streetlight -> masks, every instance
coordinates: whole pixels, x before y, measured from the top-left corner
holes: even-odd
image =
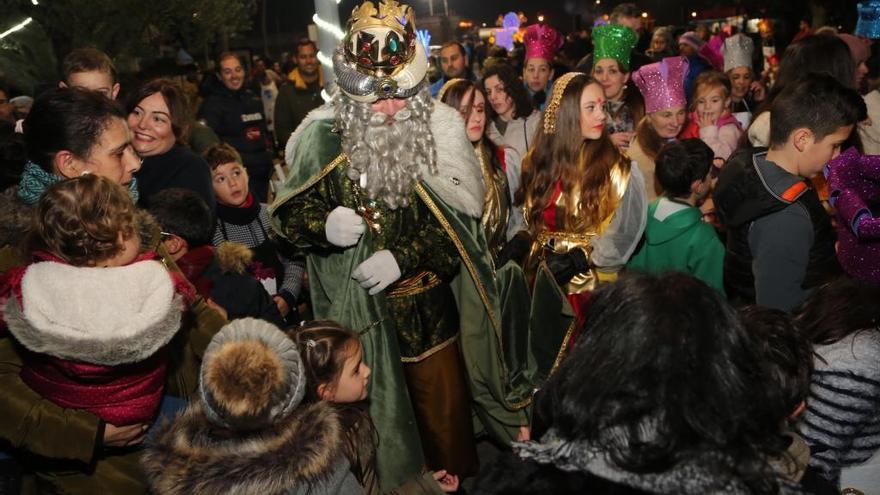
[[[641,17],[644,18],[648,18],[649,14],[646,12],[642,12]]]
[[[601,0],[596,0],[595,3],[596,5],[600,5],[601,4]]]
[[[698,15],[699,14],[695,11],[691,12],[691,18],[696,18]]]

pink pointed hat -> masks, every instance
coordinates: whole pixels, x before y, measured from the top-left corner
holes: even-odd
[[[678,56],[665,58],[659,62],[643,66],[637,71],[632,74],[632,79],[641,92],[645,101],[646,113],[651,113],[664,109],[680,106],[687,106],[687,102],[684,87],[684,81],[690,65],[685,57]]]
[[[533,24],[526,29],[523,39],[526,51],[525,60],[536,58],[541,58],[551,62],[554,58],[556,53],[564,45],[564,39],[561,34],[552,27],[542,24]]]

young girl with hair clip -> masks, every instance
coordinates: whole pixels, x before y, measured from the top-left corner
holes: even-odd
[[[516,197],[517,205],[522,205],[528,226],[529,252],[525,265],[527,274],[534,277],[540,265],[544,263],[572,305],[578,319],[582,319],[591,292],[599,283],[614,280],[633,252],[645,228],[647,205],[644,180],[640,171],[614,145],[605,129],[606,115],[604,109],[605,98],[602,86],[584,73],[568,73],[557,81],[533,147],[523,162],[523,184]]]
[[[380,490],[376,467],[376,451],[379,440],[365,403],[368,395],[368,386],[371,370],[364,360],[364,351],[357,334],[333,321],[310,321],[288,331],[300,350],[307,383],[303,403],[325,401],[334,405],[340,414],[345,432],[345,453],[355,477],[368,495],[380,494]],[[440,470],[412,478],[391,492],[391,495],[455,493],[459,488],[459,477]]]
[[[150,425],[155,420],[163,398],[169,353],[164,349],[179,329],[184,305],[195,299],[195,291],[182,276],[170,273],[152,251],[141,252],[141,219],[127,190],[102,176],[89,174],[55,183],[41,196],[34,213],[29,242],[30,264],[9,270],[0,281],[1,326],[22,346],[21,380],[45,399],[65,408],[85,410],[101,419],[98,439],[107,431],[133,428],[142,432],[125,445],[137,445]],[[88,491],[97,490],[106,471],[101,469],[89,474]],[[101,448],[96,460],[104,460],[131,452]],[[120,475],[113,486],[134,488],[137,477],[124,482]],[[36,467],[42,478],[52,477],[45,465]],[[77,476],[68,472],[68,482]]]

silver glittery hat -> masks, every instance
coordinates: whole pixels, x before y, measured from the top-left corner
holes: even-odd
[[[722,47],[722,51],[724,59],[724,71],[727,72],[738,67],[752,67],[752,59],[754,51],[754,44],[752,39],[745,35],[741,34],[737,34],[726,39]]]

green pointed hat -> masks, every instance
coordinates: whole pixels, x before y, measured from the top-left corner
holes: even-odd
[[[638,40],[636,32],[629,28],[621,25],[610,24],[595,27],[592,33],[592,37],[594,46],[593,59],[593,63],[599,60],[609,58],[617,60],[623,67],[627,71],[629,71],[631,55],[632,51]]]

